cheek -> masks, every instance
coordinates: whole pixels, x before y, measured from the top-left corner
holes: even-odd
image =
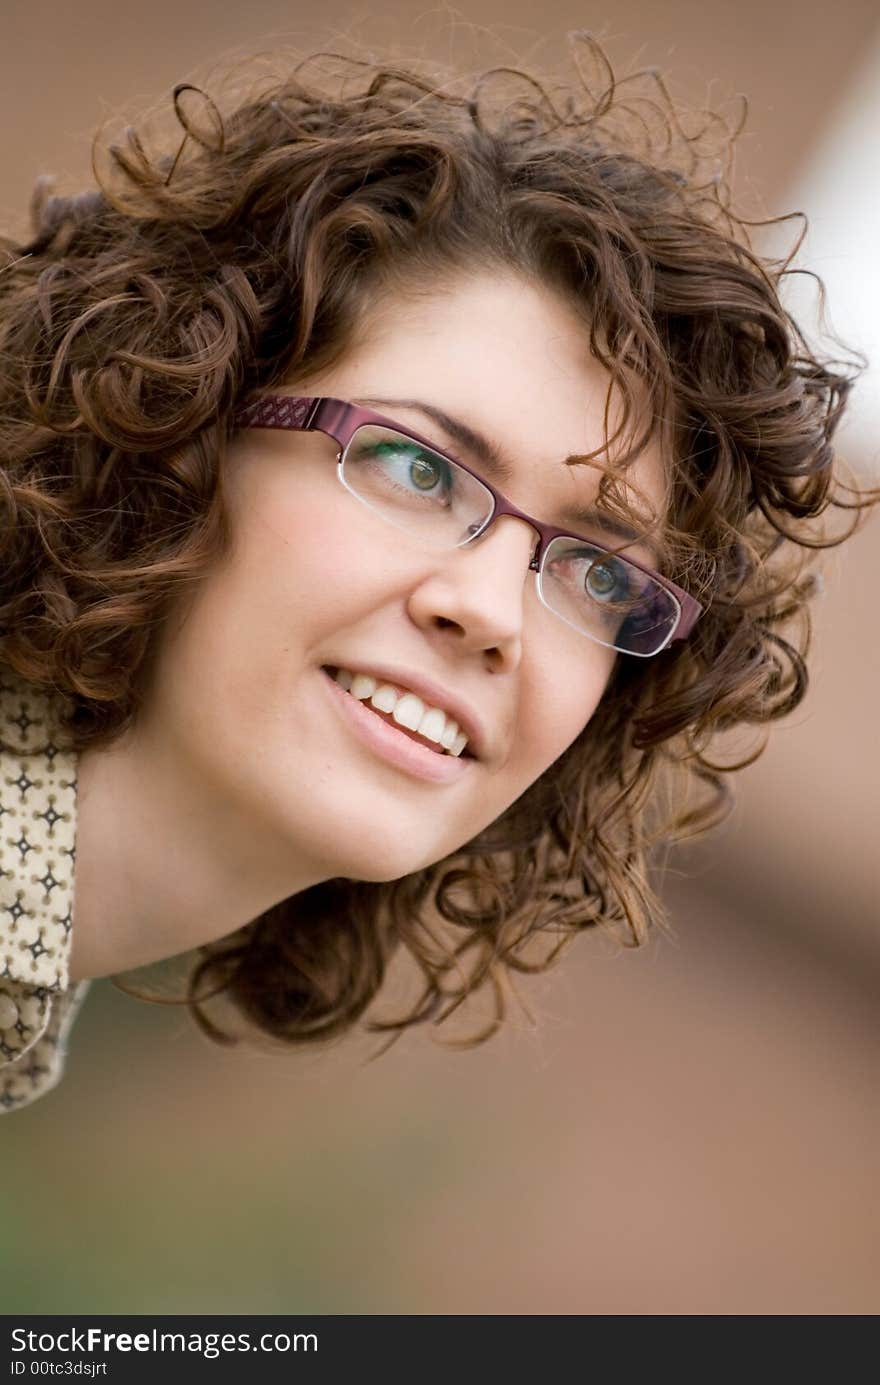
[[[601,699],[615,665],[615,654],[596,644],[584,650],[577,646],[573,657],[549,656],[542,660],[540,677],[526,719],[530,728],[521,741],[537,777],[571,745],[591,719]]]
[[[368,604],[375,586],[381,581],[387,544],[376,543],[371,527],[341,488],[333,488],[324,481],[318,486],[285,487],[280,494],[264,494],[245,507],[238,518],[236,567],[249,593],[261,592],[260,605],[281,615],[291,630],[315,626],[333,612]]]
[[[289,488],[275,504],[272,496],[262,496],[237,516],[236,555],[230,575],[238,604],[243,605],[261,625],[276,622],[280,630],[304,635],[336,612],[342,613],[366,594],[363,525],[359,531],[333,492],[315,496],[304,486],[292,497]]]

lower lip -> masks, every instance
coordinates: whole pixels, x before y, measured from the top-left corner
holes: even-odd
[[[473,760],[433,751],[413,740],[378,716],[360,701],[341,688],[329,674],[321,669],[321,674],[340,713],[346,717],[347,723],[361,741],[381,758],[413,776],[430,782],[441,783],[455,782],[465,774]]]

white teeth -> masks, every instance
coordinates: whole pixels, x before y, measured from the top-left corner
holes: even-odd
[[[440,743],[443,748],[450,750],[459,732],[458,724],[450,718],[447,722],[443,732],[440,738]]]
[[[376,690],[377,686],[377,682],[372,676],[361,674],[353,675],[351,686],[349,690],[353,696],[361,700],[368,700]]]
[[[394,721],[409,730],[417,731],[425,713],[425,705],[417,695],[405,692],[399,699],[391,710]]]
[[[459,728],[458,723],[440,708],[426,705],[415,693],[402,691],[389,683],[381,683],[373,676],[339,668],[334,675],[335,682],[358,700],[367,701],[378,711],[391,714],[397,724],[432,741],[456,757],[460,756],[467,743],[467,736]]]
[[[400,696],[399,690],[388,684],[381,684],[369,699],[374,707],[378,710],[387,713],[392,713]]]
[[[441,743],[441,739],[446,723],[446,716],[442,709],[431,706],[424,714],[417,728],[418,733],[424,737],[437,743]]]

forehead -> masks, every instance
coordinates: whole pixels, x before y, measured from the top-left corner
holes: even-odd
[[[364,313],[354,338],[338,362],[322,374],[293,382],[302,393],[327,394],[351,400],[423,401],[436,407],[434,421],[415,408],[383,406],[379,410],[452,450],[461,449],[462,428],[455,437],[437,426],[436,413],[442,412],[489,446],[476,445],[461,459],[471,461],[523,508],[574,508],[595,500],[608,454],[602,449],[621,420],[622,399],[609,374],[590,352],[588,323],[557,292],[514,275],[481,274],[407,293],[390,289],[380,291]],[[620,501],[647,518],[664,515],[669,483],[664,446],[659,437],[619,475]],[[640,399],[642,414],[630,424],[642,428],[648,401]],[[566,464],[598,451],[594,463]]]

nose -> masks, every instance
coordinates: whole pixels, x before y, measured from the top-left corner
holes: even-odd
[[[427,634],[454,642],[457,650],[489,654],[497,671],[515,668],[521,659],[525,604],[529,594],[530,564],[538,543],[533,527],[514,516],[503,515],[482,535],[465,546],[438,555],[438,561],[411,592],[407,607],[413,621]]]

